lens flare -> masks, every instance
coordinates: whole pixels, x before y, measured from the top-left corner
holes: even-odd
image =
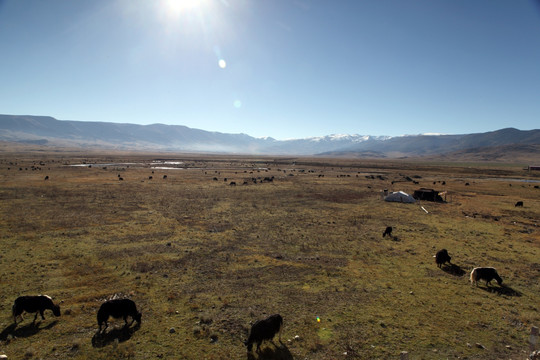
[[[223,59],[219,59],[218,64],[218,65],[221,69],[225,69],[227,65],[225,60]]]

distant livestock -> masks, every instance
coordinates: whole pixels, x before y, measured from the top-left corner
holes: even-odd
[[[386,235],[391,236],[393,228],[390,226],[388,226],[383,233],[382,236],[385,237]]]
[[[516,201],[515,207],[522,207],[524,206],[523,201],[518,201],[517,203]]]
[[[132,300],[128,299],[112,299],[114,300],[109,300],[102,304],[97,314],[97,320],[99,328],[99,332],[101,332],[102,324],[105,323],[105,327],[103,331],[109,326],[107,321],[110,316],[114,318],[123,318],[125,322],[125,326],[128,326],[127,318],[128,316],[132,318],[132,320],[129,326],[135,321],[140,325],[142,314],[137,311],[136,304]]]
[[[441,249],[443,250],[438,251],[434,257],[435,257],[435,261],[438,267],[441,268],[443,264],[447,263],[446,262],[450,263],[451,258],[448,253],[446,249]]]
[[[495,279],[500,286],[503,282],[502,278],[498,274],[495,268],[489,267],[477,267],[472,270],[470,276],[471,285],[478,285],[478,280],[482,280],[486,281],[486,286],[489,286],[491,281]]]
[[[39,313],[44,321],[44,311],[48,309],[52,311],[55,316],[57,317],[61,315],[59,306],[54,304],[50,296],[44,295],[39,295],[37,296],[21,296],[16,299],[12,308],[12,313],[14,318],[14,322],[17,323],[17,317],[21,317],[21,321],[24,320],[22,314],[25,310],[28,313],[36,313],[33,322],[35,322]]]
[[[257,343],[257,347],[256,351],[259,352],[260,350],[260,346],[264,340],[272,341],[277,332],[279,335],[279,340],[281,343],[281,331],[283,324],[283,318],[278,314],[274,314],[263,320],[259,320],[252,325],[249,337],[245,344],[249,352],[252,351],[252,347],[254,343]]]

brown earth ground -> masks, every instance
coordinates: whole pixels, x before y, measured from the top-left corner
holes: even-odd
[[[16,151],[4,148],[0,153],[0,279],[0,352],[12,359],[396,359],[405,351],[414,359],[526,359],[531,325],[540,326],[540,172],[523,171],[523,164],[471,163],[355,160],[120,153],[105,154],[70,151]],[[97,334],[96,312],[102,302],[114,296],[133,298],[142,312],[142,325],[123,330],[123,320],[113,320],[104,335]],[[17,295],[47,294],[61,305],[62,315],[56,319],[49,310],[34,326],[31,313],[15,327],[10,309]],[[252,322],[278,312],[284,317],[283,341],[264,342],[260,353],[247,353],[244,343]],[[382,190],[412,192],[421,186],[445,192],[446,203],[420,202],[413,204],[383,202]],[[468,274],[474,266],[495,266],[504,280],[503,286],[470,285]],[[436,267],[433,256],[441,248],[448,249],[454,266]],[[392,237],[381,237],[386,226],[393,226]],[[513,206],[523,200],[524,207]]]

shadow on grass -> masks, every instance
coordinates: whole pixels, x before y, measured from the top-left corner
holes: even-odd
[[[12,335],[12,337],[24,338],[32,336],[38,333],[43,330],[48,330],[55,326],[59,321],[54,321],[43,327],[40,327],[41,322],[35,323],[30,323],[23,326],[17,327],[17,323],[13,323],[5,328],[0,334],[0,340],[4,341],[7,340],[8,335]]]
[[[249,360],[292,360],[294,359],[292,355],[288,349],[282,342],[280,346],[260,348],[262,349],[259,353],[253,352],[247,352],[247,358]]]
[[[518,297],[522,296],[522,293],[509,287],[505,285],[500,285],[502,286],[496,286],[478,287],[485,291],[492,293],[496,293],[498,295],[514,296]]]
[[[465,275],[466,271],[462,269],[459,265],[454,264],[446,265],[446,264],[442,266],[442,270],[449,274],[460,277]]]
[[[96,348],[101,348],[106,346],[116,341],[120,343],[129,340],[134,333],[140,329],[140,325],[138,322],[135,326],[131,327],[127,326],[117,329],[113,329],[108,332],[97,332],[92,338],[92,346]]]

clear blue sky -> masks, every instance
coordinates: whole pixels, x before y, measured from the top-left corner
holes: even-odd
[[[140,0],[0,0],[0,114],[49,115],[61,120],[100,121],[145,124],[159,123],[184,125],[205,130],[287,139],[334,134],[388,135],[428,133],[456,134],[489,131],[511,126],[524,130],[540,128],[540,1],[521,0]]]

